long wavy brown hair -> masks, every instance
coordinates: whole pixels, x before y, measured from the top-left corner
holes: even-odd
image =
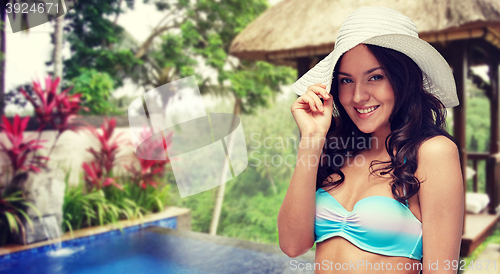
[[[417,193],[421,182],[413,175],[417,169],[417,153],[420,146],[424,141],[435,136],[442,135],[450,139],[458,146],[453,137],[445,131],[446,123],[446,109],[442,102],[436,97],[424,89],[423,82],[425,75],[416,63],[404,54],[394,50],[372,45],[366,45],[376,58],[384,69],[394,91],[395,103],[389,119],[391,130],[385,141],[385,147],[391,159],[390,161],[373,160],[370,164],[370,174],[381,176],[388,174],[392,177],[391,188],[395,199],[402,203]],[[371,134],[362,133],[352,121],[339,101],[337,71],[342,57],[340,57],[334,70],[331,91],[333,97],[334,115],[331,125],[326,136],[326,140],[317,174],[316,189],[323,187],[337,187],[345,180],[345,176],[341,170],[342,165],[346,162],[348,155],[355,156],[362,151],[369,148]],[[331,176],[337,173],[341,178],[333,182]],[[406,190],[406,196],[398,190],[404,186]],[[374,165],[387,164],[374,170]],[[380,171],[380,175],[376,173]]]

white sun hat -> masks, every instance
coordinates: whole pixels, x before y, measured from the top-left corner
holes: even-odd
[[[328,93],[330,91],[334,68],[341,55],[361,43],[384,47],[398,51],[408,56],[419,66],[423,73],[423,82],[425,90],[435,95],[447,108],[459,105],[454,78],[451,69],[446,61],[436,49],[425,41],[419,38],[416,26],[409,18],[401,13],[385,7],[364,7],[356,10],[345,19],[336,39],[334,50],[293,84],[291,89],[298,95],[304,94],[309,86],[318,83],[326,84]]]

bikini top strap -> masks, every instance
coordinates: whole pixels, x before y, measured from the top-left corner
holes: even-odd
[[[406,191],[404,183],[403,186],[404,195],[406,195]],[[408,207],[408,202],[406,198],[405,202]],[[405,164],[407,160],[405,156],[404,161]]]
[[[403,185],[403,189],[404,195],[406,195],[406,191],[404,183]],[[407,199],[405,200],[406,206],[408,206],[408,200]]]

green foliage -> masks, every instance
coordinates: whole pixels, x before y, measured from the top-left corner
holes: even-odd
[[[0,197],[0,246],[6,244],[8,238],[11,233],[21,233],[21,231],[25,231],[26,229],[23,225],[23,219],[27,222],[31,229],[33,229],[33,224],[30,218],[27,214],[26,211],[28,207],[33,209],[38,215],[40,219],[42,217],[36,207],[26,201],[21,191],[17,191],[13,189],[8,189],[2,193]]]
[[[228,53],[231,42],[236,36],[239,33],[269,7],[267,0],[252,0],[246,1],[224,0],[216,1],[198,0],[190,12],[189,17],[196,26],[197,31],[202,38],[201,42],[213,41],[214,35],[218,36],[223,50],[224,52]],[[206,49],[206,43],[205,46],[201,46],[197,49]],[[207,50],[206,53],[211,52]]]
[[[210,224],[212,217],[216,192],[216,188],[211,189],[191,196],[180,199],[178,196],[178,191],[176,187],[171,187],[172,191],[171,194],[174,198],[172,202],[177,206],[182,207],[191,208],[191,229],[194,231],[209,233]],[[177,195],[177,199],[175,198]]]
[[[81,110],[81,114],[91,115],[120,114],[115,106],[110,103],[109,99],[114,88],[114,83],[112,78],[105,72],[99,72],[94,69],[81,68],[79,76],[78,76],[72,80],[74,86],[70,93],[80,93],[84,102],[83,106],[89,108],[88,112]]]
[[[198,63],[193,57],[189,55],[187,50],[190,46],[189,38],[178,34],[167,33],[166,35],[161,36],[159,44],[151,49],[147,56],[144,57],[144,63],[140,65],[135,66],[134,71],[131,75],[132,80],[137,84],[146,88],[150,88],[152,89],[170,82],[176,79],[195,75],[194,66]],[[201,75],[196,77],[201,80]]]
[[[468,82],[467,89],[470,94],[475,95],[467,98],[466,127],[466,146],[468,151],[473,152],[488,152],[490,143],[490,104],[488,99],[481,90],[480,90],[469,81]],[[479,161],[477,169],[478,183],[478,188],[479,192],[485,192],[486,178],[486,166],[485,161]],[[472,178],[468,182],[467,190],[472,192]],[[469,165],[472,166],[472,161],[469,161]]]
[[[128,189],[128,185],[122,190],[114,187],[110,187],[104,188],[102,190],[107,201],[117,206],[121,211],[120,219],[129,219],[142,218],[145,210],[140,207],[135,199],[132,199],[127,191]]]
[[[63,232],[71,231],[91,226],[102,225],[112,223],[116,223],[120,218],[121,213],[126,214],[123,209],[121,209],[116,205],[107,200],[102,190],[96,190],[90,193],[84,193],[83,184],[79,184],[78,186],[74,187],[66,185],[63,207]]]
[[[233,188],[240,189],[240,186],[251,187],[243,182],[252,182],[243,176],[240,180],[236,180],[228,185],[225,202],[221,215],[221,221],[218,234],[225,236],[239,238],[258,242],[269,243],[277,243],[278,236],[277,225],[277,215],[285,194],[286,190],[282,189],[279,194],[267,193],[263,191],[259,191],[259,186],[255,186],[255,190],[253,195],[241,195],[245,192],[230,189]],[[264,187],[268,188],[269,182],[260,177],[260,187]],[[237,196],[237,199],[232,199],[228,196]],[[285,182],[280,181],[280,186]]]
[[[114,203],[134,203],[136,210],[142,214],[159,212],[163,210],[166,205],[170,204],[170,185],[166,184],[157,185],[156,187],[148,185],[144,188],[142,187],[136,182],[131,181],[129,177],[125,176],[119,178],[118,183],[124,187],[124,191],[114,188],[106,188],[106,197]]]
[[[269,98],[273,97],[280,89],[280,84],[289,84],[294,81],[296,73],[293,69],[286,67],[278,67],[265,62],[253,62],[251,63],[242,61],[242,68],[231,72],[227,72],[226,74],[231,82],[231,88],[235,95],[242,100],[242,106],[241,111],[245,114],[254,114],[258,106],[269,107]]]
[[[189,44],[185,40],[187,39],[179,35],[168,34],[161,37],[161,43],[158,51],[153,52],[151,56],[161,67],[168,68],[177,68],[180,79],[194,74],[194,70],[193,66],[197,64],[196,60],[189,56],[182,54],[182,50]]]
[[[484,152],[489,151],[490,125],[490,106],[488,98],[484,96],[477,97],[467,98],[467,112],[466,117],[467,121],[466,126],[466,130],[467,150],[470,151]]]
[[[155,187],[149,186],[145,189],[141,188],[136,182],[132,182],[129,177],[124,176],[116,180],[123,186],[123,190],[114,187],[110,187],[98,190],[94,189],[90,192],[85,191],[83,180],[76,186],[68,186],[69,171],[66,178],[66,187],[63,206],[63,232],[72,231],[86,227],[116,223],[120,220],[141,218],[146,214],[162,211],[166,206],[170,204],[170,186],[166,184],[162,186]]]
[[[64,79],[74,79],[80,75],[80,69],[85,68],[88,70],[94,69],[99,72],[106,72],[115,84],[115,88],[123,86],[123,80],[131,69],[136,65],[142,62],[135,58],[133,52],[129,49],[120,48],[122,42],[125,38],[125,31],[121,26],[114,24],[112,20],[122,12],[119,7],[120,0],[88,0],[81,1],[69,12],[64,16],[67,21],[66,30],[68,31],[67,40],[70,44],[71,52],[71,57],[64,61]]]
[[[292,83],[296,75],[293,69],[286,67],[277,67],[264,62],[251,62],[240,60],[229,60],[229,49],[232,41],[247,25],[268,8],[268,3],[264,0],[238,1],[229,0],[219,1],[198,1],[188,10],[188,18],[181,26],[181,34],[191,46],[194,53],[202,57],[207,65],[217,70],[218,75],[219,89],[223,90],[223,83],[229,87],[228,91],[241,101],[241,113],[250,114],[254,112],[256,107],[261,106],[268,107],[268,100],[279,91],[280,85]]]

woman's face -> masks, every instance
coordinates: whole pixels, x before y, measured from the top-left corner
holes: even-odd
[[[342,105],[351,119],[361,132],[370,133],[381,131],[390,132],[390,127],[389,118],[394,106],[394,92],[385,72],[378,61],[375,57],[364,44],[360,44],[344,54],[339,65],[338,77],[339,99]]]

